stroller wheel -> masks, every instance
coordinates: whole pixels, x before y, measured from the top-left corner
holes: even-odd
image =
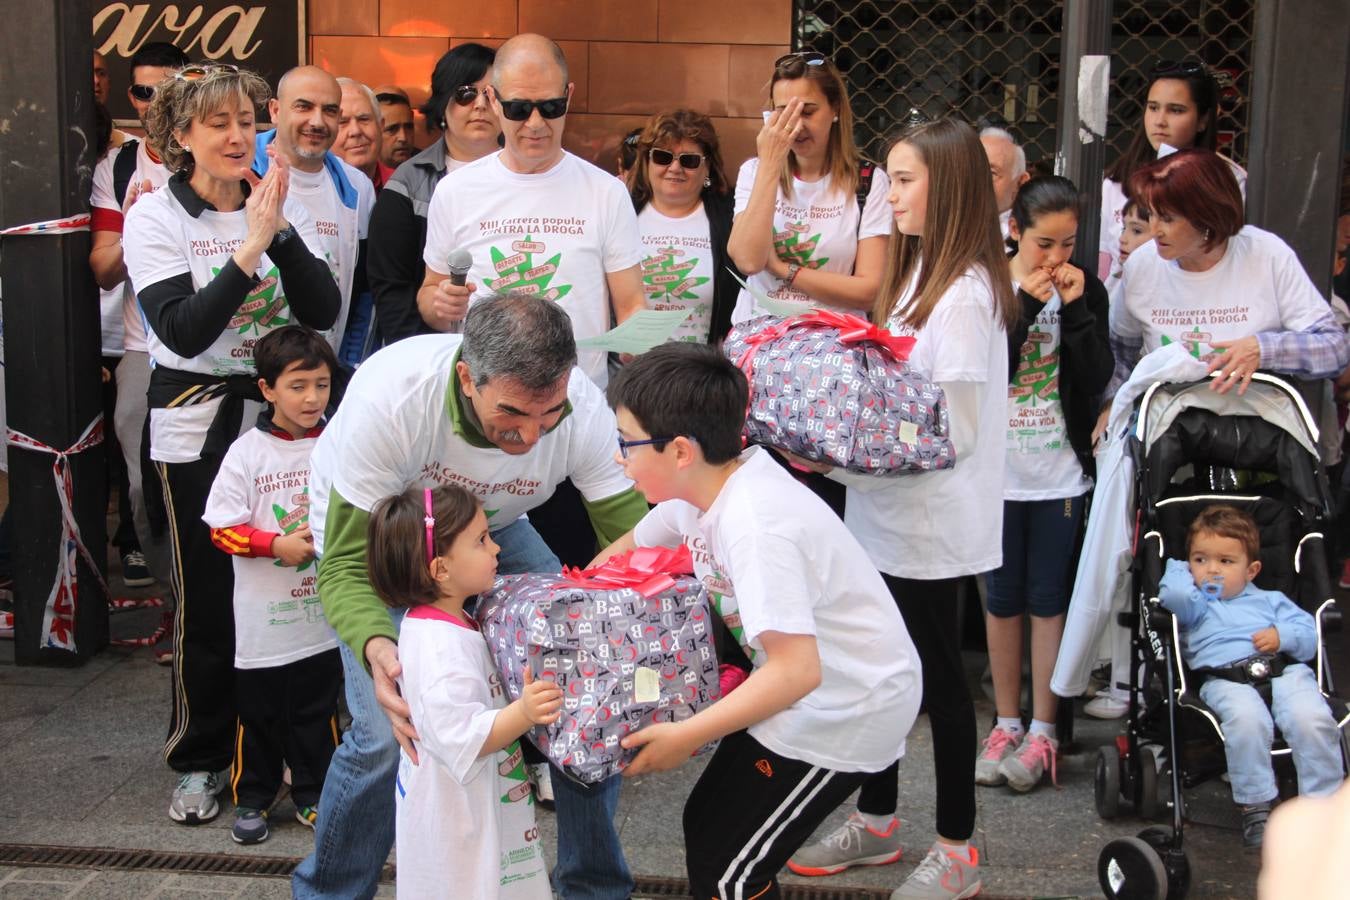
[[[1119,814],[1120,798],[1120,754],[1114,743],[1099,748],[1094,776],[1094,796],[1096,808],[1100,817],[1104,819],[1113,819]]]
[[[1171,826],[1156,825],[1144,829],[1136,836],[1152,847],[1161,859],[1166,873],[1168,886],[1167,896],[1173,900],[1179,900],[1187,895],[1190,886],[1191,876],[1188,858],[1183,850],[1173,847],[1173,830]]]
[[[1137,812],[1140,818],[1153,819],[1158,814],[1158,787],[1159,775],[1157,758],[1153,753],[1141,749],[1139,771]]]
[[[1167,900],[1169,886],[1167,872],[1157,851],[1145,841],[1136,836],[1112,840],[1100,851],[1097,868],[1099,884],[1105,896],[1111,900]]]

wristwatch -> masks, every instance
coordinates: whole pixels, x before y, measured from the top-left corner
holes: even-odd
[[[787,273],[784,279],[784,286],[791,286],[801,269],[800,265],[796,263],[793,263],[789,265]]]

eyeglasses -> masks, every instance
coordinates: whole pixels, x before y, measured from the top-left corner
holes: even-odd
[[[682,168],[690,170],[697,169],[704,162],[704,155],[690,152],[677,154],[670,150],[654,148],[649,152],[649,157],[654,164],[662,166],[670,166],[677,158]]]
[[[544,119],[556,119],[561,117],[566,113],[568,105],[568,96],[542,100],[507,100],[499,97],[503,115],[507,119],[513,121],[524,121],[529,118],[536,108]]]
[[[225,63],[217,63],[206,65],[193,65],[187,66],[174,72],[173,76],[176,80],[194,83],[221,75],[236,75],[240,72],[237,66]]]
[[[458,105],[463,107],[472,105],[476,100],[480,93],[478,88],[472,85],[461,85],[454,90],[452,97],[453,101]]]
[[[148,102],[152,100],[156,89],[154,85],[132,84],[129,89],[133,98],[143,102]]]
[[[774,61],[775,70],[787,67],[793,62],[797,62],[804,66],[821,66],[827,61],[827,57],[822,53],[815,51],[799,51],[782,55]]]
[[[638,440],[626,440],[619,434],[617,441],[621,457],[626,460],[629,458],[629,449],[635,447],[650,445],[659,445],[667,443],[673,440],[675,436],[650,438]]]

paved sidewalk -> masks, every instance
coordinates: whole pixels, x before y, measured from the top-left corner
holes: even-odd
[[[211,823],[191,829],[172,823],[165,814],[174,779],[159,756],[169,699],[169,670],[155,664],[147,650],[110,649],[79,669],[15,668],[12,642],[0,644],[0,843],[128,848],[283,857],[303,857],[312,845],[312,832],[295,821],[288,800],[275,812],[272,838],[255,848],[242,848],[229,840],[229,810]],[[1097,896],[1096,853],[1108,839],[1138,832],[1145,824],[1129,818],[1108,824],[1097,818],[1092,801],[1092,765],[1096,746],[1112,740],[1119,725],[1080,718],[1077,735],[1083,752],[1064,757],[1059,769],[1060,788],[1047,785],[1024,797],[1003,788],[980,788],[976,840],[982,853],[985,893],[991,896]],[[285,897],[288,893],[284,879],[242,878],[169,873],[0,868],[0,897]],[[619,810],[620,833],[633,871],[649,877],[683,878],[684,862],[679,822],[682,803],[703,765],[697,760],[677,771],[632,780],[625,787]],[[1236,816],[1220,782],[1193,792],[1190,812],[1199,822],[1186,831],[1196,897],[1253,897],[1257,861],[1240,853]],[[900,782],[905,858],[895,866],[850,871],[828,880],[785,877],[783,881],[836,889],[896,887],[933,840],[932,749],[923,718],[910,738]],[[113,636],[148,633],[157,622],[158,610],[116,613]],[[551,852],[555,838],[553,816],[540,812],[541,828]],[[981,693],[978,710],[982,723],[993,713]],[[847,812],[841,809],[823,828],[834,828]],[[972,672],[983,662],[971,653]]]

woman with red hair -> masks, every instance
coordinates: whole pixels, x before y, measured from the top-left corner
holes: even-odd
[[[1125,265],[1124,301],[1111,307],[1111,343],[1118,364],[1108,395],[1127,378],[1142,354],[1177,341],[1221,376],[1211,383],[1216,392],[1245,391],[1257,368],[1309,378],[1335,377],[1350,363],[1350,340],[1335,323],[1330,306],[1316,289],[1291,248],[1276,235],[1243,222],[1243,199],[1229,165],[1213,151],[1185,149],[1133,172],[1126,190],[1149,213],[1153,241],[1133,251]]]

